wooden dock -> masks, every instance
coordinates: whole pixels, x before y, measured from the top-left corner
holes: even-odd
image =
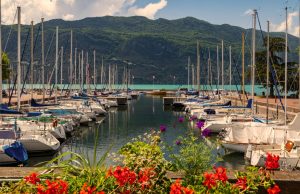
[[[127,105],[128,101],[127,103],[127,97],[100,97],[98,98],[103,98],[104,99],[117,101],[118,105]]]
[[[163,97],[163,104],[166,105],[172,105],[174,101],[180,101],[178,102],[183,101],[184,101],[188,98],[186,97]]]

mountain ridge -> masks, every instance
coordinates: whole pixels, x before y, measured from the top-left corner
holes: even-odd
[[[208,51],[210,50],[213,66],[213,72],[214,76],[216,72],[216,46],[219,45],[219,58],[221,61],[221,40],[224,40],[225,50],[224,58],[225,74],[228,75],[228,46],[231,45],[233,57],[237,65],[237,69],[240,69],[241,34],[245,32],[247,37],[246,42],[248,52],[251,44],[251,29],[245,29],[238,26],[232,26],[228,24],[215,25],[203,20],[192,17],[188,17],[172,20],[165,19],[161,18],[154,20],[139,16],[124,17],[120,16],[106,16],[102,17],[93,17],[72,21],[67,21],[60,19],[49,20],[44,22],[46,53],[49,48],[49,54],[46,63],[50,65],[47,67],[51,72],[54,63],[55,45],[54,37],[55,27],[59,25],[59,37],[60,43],[59,48],[63,46],[66,54],[70,52],[70,29],[73,29],[73,48],[80,50],[89,51],[89,63],[93,64],[92,53],[94,48],[97,53],[97,69],[99,69],[103,55],[106,67],[110,64],[118,64],[119,68],[119,80],[121,80],[123,75],[121,71],[128,61],[133,64],[130,68],[135,78],[135,83],[152,83],[152,76],[155,75],[157,83],[173,83],[175,75],[177,83],[185,83],[187,79],[187,59],[189,55],[193,64],[196,64],[196,41],[199,40],[201,48],[201,57],[202,69],[201,73],[202,81],[206,80]],[[7,51],[10,58],[16,58],[16,28],[15,24],[12,28],[11,40],[8,45]],[[298,42],[296,37],[289,35],[290,51],[291,49],[290,57],[293,59],[297,57],[295,52]],[[41,51],[41,39],[38,35],[35,53],[35,60],[40,61]],[[24,46],[30,26],[24,25],[22,28],[22,45]],[[30,45],[28,41],[24,53],[23,61],[29,61]],[[261,40],[261,33],[257,29],[257,46],[258,50],[262,49]],[[11,26],[3,26],[4,41],[6,40]],[[69,63],[67,59],[69,54],[65,55],[64,69],[65,75],[67,75]],[[249,65],[250,57],[250,53],[246,52],[246,57],[247,65]],[[41,23],[35,24],[35,34],[36,34]],[[280,36],[284,36],[284,33],[272,33],[272,35]]]

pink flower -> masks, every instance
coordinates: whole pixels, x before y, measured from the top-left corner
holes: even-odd
[[[179,117],[178,120],[179,123],[183,123],[184,121],[184,117]]]
[[[165,132],[167,128],[165,125],[160,125],[160,130],[161,132]]]
[[[211,130],[207,128],[203,130],[201,134],[203,138],[204,137],[209,137],[211,133]]]
[[[197,128],[200,129],[204,126],[204,122],[202,121],[198,121],[196,124]]]

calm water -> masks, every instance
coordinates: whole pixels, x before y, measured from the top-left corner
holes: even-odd
[[[154,89],[177,90],[180,88],[187,88],[192,89],[192,86],[175,84],[171,85],[163,84],[136,84],[132,85],[129,85],[129,88],[136,90],[152,90]],[[237,90],[241,90],[241,86],[239,84],[238,86],[234,85],[224,85],[224,89],[236,91]],[[264,88],[260,85],[256,85],[255,88],[255,93],[257,93],[257,95],[262,95],[262,92],[265,92],[265,88]],[[209,86],[207,85],[201,85],[201,89],[202,88],[206,90],[217,89],[216,85]],[[127,85],[116,85],[112,87],[114,88],[112,89],[125,89]],[[250,93],[251,91],[251,85],[245,85],[245,90]],[[66,84],[62,85],[58,84],[58,87],[61,88],[66,89],[70,87]],[[102,85],[98,84],[96,87],[97,89],[106,88],[107,88],[107,85]],[[43,85],[38,84],[34,84],[34,88],[41,89]],[[72,89],[80,89],[80,85],[76,84],[78,85],[72,85]],[[4,89],[8,89],[8,84],[4,84]],[[32,87],[29,85],[25,85],[25,88],[29,89]],[[91,90],[95,89],[94,85],[90,85]],[[86,84],[83,88],[87,88]],[[198,87],[194,86],[194,90]],[[219,86],[219,89],[221,89],[221,86]]]
[[[158,129],[161,124],[167,125],[167,131],[163,135],[161,139],[169,145],[173,145],[179,135],[184,135],[187,131],[187,129],[192,127],[191,122],[178,123],[177,119],[181,116],[185,116],[183,112],[176,112],[168,107],[164,107],[163,104],[162,98],[149,96],[142,96],[137,100],[132,100],[127,106],[111,109],[106,117],[101,118],[99,119],[104,121],[99,124],[95,123],[90,127],[81,127],[77,136],[72,138],[66,143],[62,149],[62,152],[70,150],[87,155],[91,159],[93,158],[93,154],[96,137],[98,133],[97,158],[100,158],[111,146],[111,152],[116,152],[125,144],[133,138],[148,132],[152,129]],[[242,155],[229,155],[226,159],[226,161],[221,163],[221,164],[235,169],[241,167],[244,163]],[[33,165],[40,161],[52,159],[49,157],[36,157],[29,160],[29,165]]]

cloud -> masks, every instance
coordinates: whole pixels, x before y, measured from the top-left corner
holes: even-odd
[[[160,0],[159,2],[155,3],[151,3],[146,6],[143,8],[141,8],[133,7],[129,9],[129,13],[133,13],[133,15],[138,15],[147,17],[151,19],[155,19],[154,18],[157,12],[167,6],[167,1],[165,0]]]
[[[134,15],[143,16],[147,17],[151,19],[155,18],[156,13],[167,5],[167,0],[159,0],[160,2],[149,3],[143,7],[139,7],[135,4],[140,0],[25,0],[2,0],[2,18],[3,22],[7,24],[16,23],[16,20],[14,20],[14,16],[16,12],[16,7],[20,5],[22,10],[21,18],[23,23],[29,24],[32,19],[35,23],[39,22],[41,17],[43,17],[47,20],[61,18],[67,20],[76,20],[81,19],[87,17],[98,17],[107,15],[130,16]],[[151,0],[154,1],[158,1],[158,0]]]
[[[75,16],[72,14],[66,14],[64,15],[63,15],[62,19],[65,20],[73,20]]]
[[[299,28],[298,23],[298,19],[299,13],[297,12],[291,12],[293,13],[289,13],[287,18],[288,28],[288,33],[292,34],[296,36],[298,36],[299,32],[298,33]],[[270,26],[270,31],[279,32],[285,32],[286,26],[286,22],[285,20],[278,24],[275,24],[271,23]]]
[[[250,9],[246,10],[243,14],[243,15],[247,15],[248,16],[253,14],[253,12],[254,14],[253,9]]]

